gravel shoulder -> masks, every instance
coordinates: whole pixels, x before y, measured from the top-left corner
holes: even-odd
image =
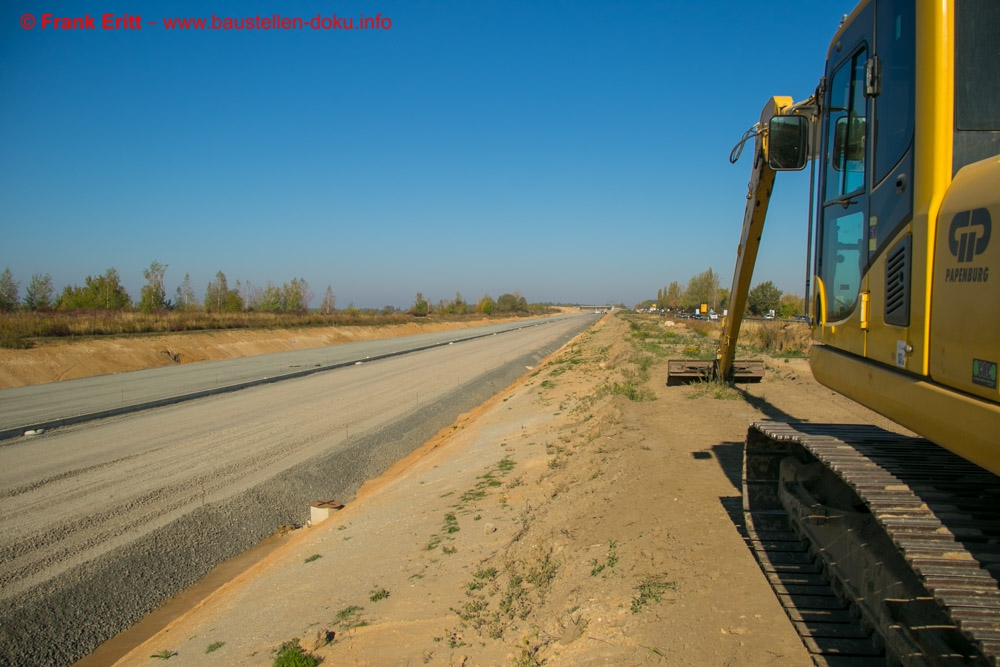
[[[466,411],[490,398],[593,321],[590,317],[562,319],[547,325],[431,349],[193,402],[62,429],[0,447],[0,528],[0,664],[66,664],[86,654],[106,638],[130,626],[169,596],[202,578],[214,565],[251,547],[283,524],[301,525],[308,517],[308,502],[332,494],[347,501],[362,482],[375,477]]]
[[[446,665],[541,664],[802,665],[811,661],[741,537],[739,526],[741,447],[748,423],[767,418],[892,425],[814,382],[804,359],[769,359],[766,380],[741,391],[664,385],[666,358],[684,346],[687,334],[682,332],[673,344],[637,344],[626,320],[610,315],[486,403],[461,417],[377,479],[363,485],[353,502],[324,522],[292,532],[283,546],[181,614],[115,664],[148,665],[161,655],[180,665],[270,665],[279,646],[294,639],[327,664],[441,664]]]

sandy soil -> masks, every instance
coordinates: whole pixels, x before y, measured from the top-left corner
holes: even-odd
[[[500,319],[438,322],[432,320],[380,327],[341,326],[267,330],[225,330],[170,334],[154,334],[119,337],[86,338],[74,340],[56,339],[43,341],[28,350],[15,350],[0,348],[0,389],[178,364],[242,357],[293,350],[309,349],[338,344],[403,336],[477,326],[505,321]]]
[[[227,584],[124,657],[118,665],[146,665],[168,655],[172,664],[270,665],[279,647],[294,638],[326,664],[557,665],[599,664],[740,665],[803,665],[811,662],[739,532],[741,442],[751,421],[769,418],[890,425],[886,421],[815,383],[804,359],[768,359],[768,377],[743,391],[663,384],[666,358],[698,337],[686,333],[654,359],[648,377],[636,386],[654,400],[632,401],[622,392],[637,376],[642,356],[623,319],[611,315],[485,405],[464,416],[386,474],[363,487],[354,501],[324,522],[296,531],[284,546]]]

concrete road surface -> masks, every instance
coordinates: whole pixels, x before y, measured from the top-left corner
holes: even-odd
[[[497,335],[479,330],[461,331],[463,338],[482,332],[490,335],[278,382],[56,429],[39,436],[2,441],[0,450],[0,664],[70,664],[223,561],[274,532],[279,525],[305,523],[309,501],[326,498],[348,500],[362,482],[377,475],[463,413],[481,403],[596,320],[590,315],[563,318]],[[151,382],[169,396],[177,394],[176,367],[156,370],[169,380]],[[397,339],[366,350],[366,357],[402,348]],[[319,363],[334,363],[335,347],[312,351]]]
[[[559,318],[543,318],[457,330],[330,346],[321,348],[158,368],[14,388],[0,389],[0,439],[20,436],[27,430],[46,429],[173,403],[337,368],[360,361],[377,359],[494,334],[515,331],[528,326],[542,326]]]

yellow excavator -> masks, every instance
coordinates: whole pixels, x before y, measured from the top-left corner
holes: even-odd
[[[813,95],[797,104],[787,97],[772,97],[744,141],[754,138],[754,164],[730,301],[717,356],[708,368],[677,367],[678,377],[713,375],[723,381],[757,376],[759,369],[734,364],[734,353],[776,171],[812,168],[810,207],[811,282],[812,372],[821,383],[898,423],[920,437],[864,426],[763,422],[750,426],[744,450],[743,502],[746,532],[760,564],[818,664],[1000,665],[1000,461],[1000,229],[995,239],[991,223],[1000,219],[1000,3],[996,0],[864,0],[842,21],[829,47],[825,73]]]

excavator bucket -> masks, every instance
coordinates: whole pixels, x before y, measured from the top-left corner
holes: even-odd
[[[667,385],[669,386],[693,382],[704,381],[712,379],[715,375],[715,361],[703,361],[674,359],[668,360]]]
[[[716,375],[716,361],[685,360],[676,359],[668,361],[667,386],[714,379]],[[734,360],[732,371],[732,380],[738,382],[758,382],[764,377],[765,369],[763,361],[759,360]]]
[[[733,361],[732,379],[736,382],[755,383],[761,381],[765,373],[765,368],[763,360],[737,360]]]

